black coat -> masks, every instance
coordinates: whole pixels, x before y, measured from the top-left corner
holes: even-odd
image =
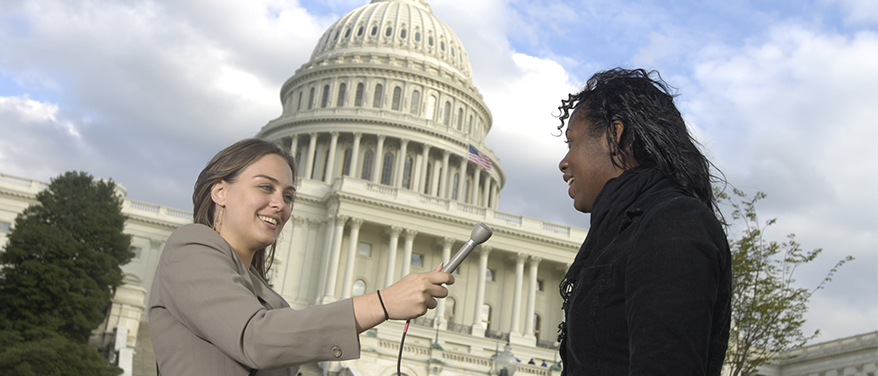
[[[591,228],[562,285],[562,295],[567,295],[564,305],[566,322],[562,326],[561,357],[565,375],[719,375],[726,352],[729,334],[731,279],[731,255],[722,225],[706,204],[684,194],[683,190],[656,169],[635,168],[608,182],[596,199],[591,216]]]

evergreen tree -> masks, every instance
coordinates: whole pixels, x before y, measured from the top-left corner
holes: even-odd
[[[795,234],[788,234],[786,242],[767,241],[764,237],[764,230],[776,223],[776,219],[770,219],[763,224],[759,221],[756,211],[756,203],[767,196],[760,191],[751,199],[742,191],[734,189],[735,199],[722,192],[716,193],[721,203],[731,206],[733,220],[743,224],[739,240],[729,237],[733,266],[732,316],[729,347],[726,357],[728,372],[733,376],[750,376],[761,366],[779,359],[782,352],[801,347],[818,335],[819,331],[809,334],[802,333],[802,328],[809,298],[825,285],[844,263],[853,259],[851,256],[839,261],[813,290],[794,286],[794,273],[797,268],[812,261],[821,253],[822,249],[805,252],[795,240]]]
[[[128,262],[133,255],[130,236],[123,233],[126,218],[121,211],[123,199],[116,192],[116,184],[111,181],[97,181],[85,172],[68,172],[53,179],[48,188],[35,195],[38,203],[28,207],[17,217],[4,252],[0,254],[0,313],[4,318],[4,329],[22,333],[38,331],[57,333],[76,342],[84,344],[93,330],[101,324],[109,307],[115,288],[121,284],[123,276],[120,266]]]

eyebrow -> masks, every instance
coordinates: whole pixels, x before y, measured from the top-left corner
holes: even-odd
[[[279,184],[278,180],[270,176],[260,174],[253,177],[256,178],[262,178],[270,181],[275,184]],[[293,186],[288,186],[283,190],[288,190],[290,189],[295,192],[298,190]]]

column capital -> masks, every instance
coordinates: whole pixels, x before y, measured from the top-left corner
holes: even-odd
[[[410,140],[406,138],[402,138],[401,140],[400,138],[400,144],[402,145],[406,145],[408,144]]]
[[[524,263],[530,257],[528,254],[524,253],[517,253],[516,256],[516,262],[519,263]]]
[[[339,215],[336,215],[337,223],[338,226],[344,226],[347,221],[350,217],[351,216],[341,214],[337,214]]]
[[[387,234],[394,237],[399,236],[400,233],[402,232],[403,228],[399,226],[390,226],[387,231]]]
[[[386,139],[386,135],[383,134],[379,134],[377,137],[379,141],[383,142]]]
[[[536,256],[528,256],[530,257],[530,261],[532,266],[538,266],[541,261],[542,261],[542,257]]]
[[[310,137],[316,137],[317,133],[318,132],[310,132],[308,133]]]
[[[354,132],[353,134],[356,139],[358,139],[362,137],[362,132]]]
[[[441,239],[441,244],[444,246],[449,247],[453,245],[456,240],[454,238],[446,236]]]
[[[165,241],[154,239],[150,239],[150,245],[152,249],[155,249],[160,250],[164,242]]]
[[[302,217],[292,217],[294,226],[300,227],[304,225],[306,222],[306,218]]]
[[[336,137],[338,137],[339,133],[339,132],[334,130],[330,132],[330,135],[335,138]]]
[[[359,218],[351,217],[351,223],[350,221],[351,229],[354,230],[359,230],[364,221],[362,218]]]
[[[404,232],[404,234],[407,240],[410,240],[415,238],[415,237],[418,233],[418,231],[413,229],[405,229]]]
[[[451,151],[447,149],[444,149],[443,152],[443,158],[446,158],[451,155]]]
[[[492,246],[488,245],[483,245],[479,246],[479,252],[482,257],[488,257],[488,255],[492,252],[493,248]]]

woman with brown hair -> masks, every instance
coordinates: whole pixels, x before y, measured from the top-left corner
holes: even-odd
[[[180,227],[169,238],[163,251],[151,292],[149,307],[150,331],[160,373],[167,375],[291,375],[296,375],[298,365],[319,361],[355,359],[360,355],[358,334],[389,319],[408,319],[418,317],[437,304],[435,298],[447,296],[447,289],[441,284],[452,284],[454,280],[450,273],[434,272],[411,274],[383,290],[327,304],[295,310],[267,284],[266,273],[273,256],[277,238],[291,214],[295,192],[296,163],[288,153],[276,144],[258,139],[247,139],[233,144],[216,155],[203,170],[196,181],[193,197],[195,223]]]

